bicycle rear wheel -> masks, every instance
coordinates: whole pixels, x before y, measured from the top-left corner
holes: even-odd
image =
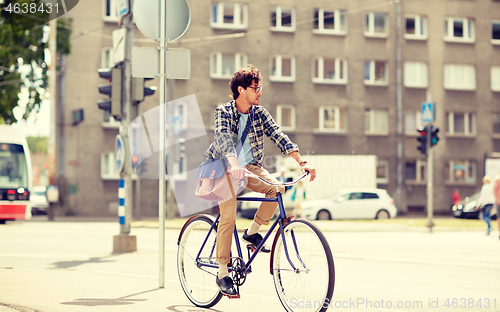
[[[204,241],[206,240],[204,247],[200,254],[200,261],[206,264],[217,265],[215,259],[216,247],[216,230],[209,231],[213,221],[209,218],[205,216],[199,216],[189,221],[186,226],[179,240],[177,256],[177,264],[178,274],[183,291],[191,302],[197,306],[207,308],[211,307],[220,301],[222,294],[215,281],[218,269],[205,266],[198,267],[196,260],[198,254]]]
[[[286,225],[284,230],[286,245],[290,260],[298,271],[294,271],[287,258],[281,234],[276,241],[272,262],[272,269],[275,286],[278,296],[282,304],[287,311],[326,311],[333,295],[335,279],[335,273],[333,257],[329,245],[324,236],[315,226],[306,220],[294,220]]]

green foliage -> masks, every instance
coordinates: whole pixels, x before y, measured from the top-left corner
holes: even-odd
[[[57,50],[60,55],[69,55],[71,49],[70,38],[72,31],[72,25],[73,19],[71,18],[67,19],[59,18],[57,21],[58,28],[57,33]]]
[[[16,15],[16,20],[12,21],[12,14],[8,14],[4,9],[7,4],[7,1],[0,3],[0,55],[0,119],[9,124],[16,122],[12,111],[18,104],[20,92],[26,93],[27,101],[26,108],[23,114],[23,120],[27,118],[32,111],[38,111],[48,84],[47,70],[48,66],[44,58],[44,52],[48,47],[48,28],[46,23],[40,24],[40,20],[47,20],[48,13],[33,15]],[[70,54],[70,40],[72,19],[58,19],[57,45],[58,53],[62,55]],[[28,0],[21,0],[20,2],[31,2]]]
[[[48,137],[43,137],[37,136],[39,137],[28,136],[30,137],[26,137],[29,149],[31,153],[40,153],[47,154],[48,144]]]

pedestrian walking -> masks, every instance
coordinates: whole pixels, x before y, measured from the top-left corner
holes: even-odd
[[[453,193],[452,196],[453,205],[457,205],[461,200],[461,197],[459,193],[459,190],[455,188]]]
[[[497,214],[497,218],[499,234],[499,240],[500,238],[500,173],[496,176],[495,176],[493,184],[493,192],[495,197],[495,201]]]
[[[480,196],[476,206],[476,210],[479,210],[482,216],[482,219],[487,223],[487,228],[486,235],[489,235],[491,231],[491,211],[496,201],[493,191],[493,185],[489,176],[483,176],[483,185],[481,189]]]

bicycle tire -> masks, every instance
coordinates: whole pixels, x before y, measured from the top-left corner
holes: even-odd
[[[218,303],[223,296],[219,288],[216,284],[215,279],[217,272],[217,268],[204,267],[200,268],[195,264],[195,259],[207,235],[208,239],[199,257],[207,257],[203,260],[216,265],[215,258],[216,231],[215,229],[208,233],[213,223],[211,219],[206,216],[198,216],[189,220],[184,229],[179,240],[177,256],[177,270],[181,286],[188,299],[196,306],[205,308],[209,308]]]
[[[284,229],[286,244],[290,258],[295,267],[299,269],[299,273],[295,272],[287,259],[280,231],[275,235],[279,235],[274,248],[272,263],[272,273],[275,286],[278,296],[286,311],[308,311],[322,312],[327,310],[330,305],[334,290],[335,278],[335,271],[334,262],[330,247],[325,237],[313,224],[306,220],[298,219],[287,224]],[[296,245],[292,244],[295,238]]]

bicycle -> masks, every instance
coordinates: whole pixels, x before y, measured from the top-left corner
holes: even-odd
[[[228,269],[237,291],[236,299],[240,297],[239,289],[244,283],[248,274],[252,272],[251,264],[275,228],[278,227],[271,249],[270,273],[273,277],[276,291],[283,306],[287,311],[315,311],[324,312],[328,307],[333,295],[335,279],[335,271],[333,257],[328,242],[319,229],[307,220],[290,217],[286,217],[282,196],[278,189],[276,198],[245,198],[237,197],[237,201],[255,201],[278,202],[279,214],[259,245],[247,244],[248,262],[244,260],[236,227],[233,234],[237,252],[237,256],[231,256]],[[178,274],[183,291],[191,302],[198,307],[209,308],[218,303],[223,295],[215,282],[218,266],[215,255],[216,248],[216,234],[220,213],[215,219],[209,215],[195,215],[188,219],[181,230],[178,240],[177,266]],[[261,180],[268,184],[276,187],[293,185],[309,174],[307,172],[295,181],[289,182],[271,183],[257,176]]]

